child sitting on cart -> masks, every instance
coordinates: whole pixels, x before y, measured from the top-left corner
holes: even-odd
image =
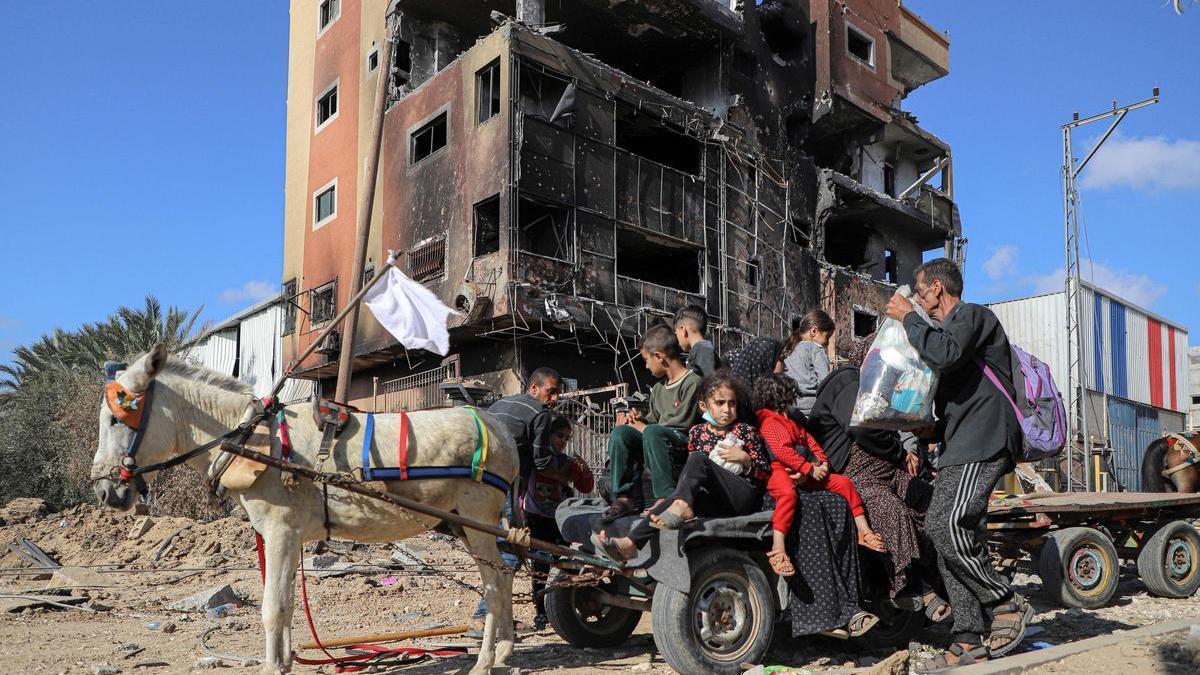
[[[677,529],[697,517],[730,517],[750,514],[759,511],[770,468],[768,454],[762,438],[752,425],[737,422],[737,391],[734,379],[728,372],[716,372],[701,383],[701,408],[704,421],[692,427],[688,435],[688,456],[675,488],[667,498],[650,510],[648,518],[635,525],[628,536],[608,538],[603,531],[594,537],[594,543],[613,559],[622,562],[631,558],[639,547],[653,536],[653,529]]]
[[[838,494],[848,501],[857,529],[858,544],[879,552],[886,551],[882,538],[870,527],[862,500],[852,481],[844,475],[830,472],[828,460],[819,444],[807,431],[787,414],[788,407],[799,397],[798,387],[790,377],[780,374],[770,374],[759,379],[754,388],[754,406],[757,412],[760,432],[769,448],[773,458],[767,489],[776,502],[772,519],[773,545],[767,556],[772,568],[781,577],[793,576],[795,569],[787,554],[785,546],[787,534],[792,527],[796,503],[796,489],[813,490],[827,490]],[[794,482],[791,474],[798,474],[802,477]]]
[[[554,515],[560,503],[570,496],[571,488],[580,493],[592,492],[595,478],[586,463],[576,455],[567,455],[564,450],[572,435],[572,427],[569,419],[556,413],[549,423],[549,437],[552,453],[549,464],[544,468],[536,470],[531,476],[521,500],[525,522],[533,537],[555,543],[565,543],[557,525]],[[544,604],[544,592],[545,582],[535,575],[532,583],[535,608],[534,628],[541,630],[547,623]],[[534,570],[545,575],[549,573],[549,563],[539,556],[534,556],[530,562]]]

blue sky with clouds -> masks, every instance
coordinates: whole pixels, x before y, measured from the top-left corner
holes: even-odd
[[[137,305],[148,291],[167,303],[204,309],[204,318],[218,320],[275,291],[281,268],[287,3],[275,0],[214,6],[204,3],[127,3],[125,12],[100,3],[12,3],[0,28],[0,63],[5,64],[6,110],[0,118],[0,170],[5,188],[0,259],[13,286],[0,298],[0,360],[7,360],[10,349],[53,329],[102,319],[120,304]],[[1083,175],[1084,210],[1096,282],[1200,332],[1200,274],[1195,273],[1193,225],[1200,208],[1200,73],[1193,50],[1200,32],[1200,4],[1177,17],[1165,0],[1110,0],[1033,3],[981,3],[944,0],[909,0],[909,6],[951,37],[952,75],[913,93],[905,103],[928,129],[952,144],[955,154],[955,187],[969,244],[968,295],[985,301],[1059,288],[1062,263],[1059,126],[1075,110],[1087,114],[1146,97],[1155,84],[1162,87],[1163,103],[1131,114]],[[1081,150],[1103,130],[1098,125],[1076,136]]]

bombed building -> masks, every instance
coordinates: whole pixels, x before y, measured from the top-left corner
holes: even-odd
[[[704,306],[718,350],[732,349],[752,335],[786,336],[791,319],[816,306],[831,312],[844,339],[871,333],[893,288],[930,254],[962,259],[964,238],[952,194],[951,149],[900,108],[908,91],[948,73],[948,39],[895,0],[641,0],[397,0],[293,0],[289,71],[284,293],[293,300],[284,328],[285,353],[296,355],[358,290],[348,288],[376,78],[388,77],[382,148],[368,243],[367,277],[391,249],[403,252],[402,269],[462,313],[452,321],[450,358],[406,351],[366,313],[360,316],[353,345],[332,336],[301,368],[304,378],[331,379],[341,350],[354,352],[350,401],[377,411],[441,404],[440,382],[457,377],[478,379],[507,394],[537,365],[555,366],[580,390],[648,386],[637,348],[640,333],[687,303]],[[379,62],[383,40],[390,41],[390,60]]]

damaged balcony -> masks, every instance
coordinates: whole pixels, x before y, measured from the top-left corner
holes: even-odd
[[[900,3],[898,24],[887,31],[889,44],[891,77],[903,85],[905,95],[923,85],[949,74],[949,36],[935,29],[904,5]]]

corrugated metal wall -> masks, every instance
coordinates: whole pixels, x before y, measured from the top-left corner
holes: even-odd
[[[193,347],[187,354],[188,358],[211,370],[226,375],[232,376],[238,355],[238,330],[236,326],[210,334]]]
[[[268,307],[247,317],[240,323],[239,350],[239,379],[251,385],[256,396],[265,396],[270,392],[279,368],[276,362],[281,356],[277,349],[278,337],[280,330],[280,306],[276,304]]]
[[[1108,436],[1110,445],[1113,449],[1112,462],[1113,470],[1121,487],[1131,491],[1141,491],[1140,466],[1147,446],[1162,435],[1162,428],[1159,417],[1159,411],[1151,407],[1116,398],[1109,398],[1107,404],[1109,424]]]

